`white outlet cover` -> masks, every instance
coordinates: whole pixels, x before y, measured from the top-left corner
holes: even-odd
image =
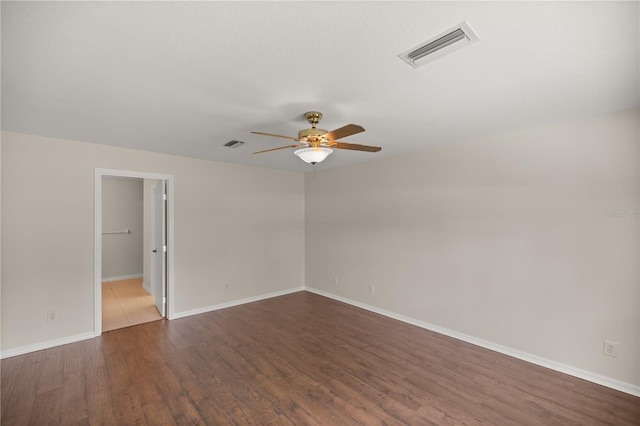
[[[604,355],[612,357],[617,357],[619,343],[613,341],[605,340],[603,346],[603,351]]]

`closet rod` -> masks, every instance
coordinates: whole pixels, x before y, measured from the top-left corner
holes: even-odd
[[[131,233],[130,229],[123,229],[125,230],[117,231],[108,231],[102,232],[103,236],[105,234],[129,234]]]

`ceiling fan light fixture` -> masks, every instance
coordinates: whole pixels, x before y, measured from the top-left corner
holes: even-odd
[[[322,147],[308,147],[306,148],[298,149],[293,153],[307,163],[314,165],[323,161],[334,151],[330,148]]]
[[[277,134],[253,131],[250,133],[255,134],[288,139],[297,142],[296,144],[277,147],[253,152],[253,154],[258,154],[290,148],[300,148],[293,153],[307,163],[314,165],[323,161],[333,152],[332,148],[356,151],[377,152],[382,149],[379,147],[341,142],[340,139],[366,131],[362,126],[355,124],[348,124],[341,127],[330,132],[316,127],[322,115],[320,112],[314,111],[305,113],[305,117],[313,127],[300,131],[297,138]]]

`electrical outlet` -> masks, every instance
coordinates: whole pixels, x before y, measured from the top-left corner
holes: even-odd
[[[612,357],[617,357],[619,344],[620,343],[611,341],[605,340],[604,339],[603,351],[604,355]]]
[[[54,311],[50,312],[47,312],[47,322],[54,322],[56,319],[56,312]]]
[[[375,292],[375,286],[371,284],[369,286],[369,292],[370,294],[374,294]]]
[[[339,285],[338,284],[338,277],[333,277],[332,280],[332,284],[335,286]]]

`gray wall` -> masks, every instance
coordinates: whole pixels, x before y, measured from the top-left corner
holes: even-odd
[[[639,114],[637,110],[493,137],[470,140],[411,155],[318,172],[315,176],[227,164],[14,133],[2,133],[2,351],[93,331],[93,175],[96,167],[175,175],[175,313],[305,285],[342,297],[622,382],[639,385],[640,333],[638,271],[638,177]],[[620,342],[618,358],[602,356],[603,338]],[[57,322],[46,323],[46,311],[57,310]],[[619,210],[621,216],[606,213]]]
[[[348,299],[555,362],[638,386],[639,335],[638,236],[638,110],[444,146],[420,153],[348,167],[318,172],[315,178],[306,177],[306,285]],[[620,342],[618,358],[603,356],[603,339]],[[606,212],[615,210],[626,213],[615,218]],[[369,293],[369,285],[375,285],[375,293]]]
[[[2,324],[1,343],[3,352],[86,335],[94,330],[94,177],[96,168],[127,170],[174,175],[174,274],[175,278],[173,308],[175,314],[251,297],[297,288],[304,286],[304,178],[302,174],[139,151],[39,136],[2,132]],[[56,322],[46,322],[46,314],[49,310],[57,313]]]
[[[136,276],[142,276],[143,272],[143,179],[115,177],[103,177],[102,182],[102,274],[103,280],[115,279],[123,277]],[[126,229],[130,230],[129,234],[117,233],[109,233],[115,231],[122,231]]]

